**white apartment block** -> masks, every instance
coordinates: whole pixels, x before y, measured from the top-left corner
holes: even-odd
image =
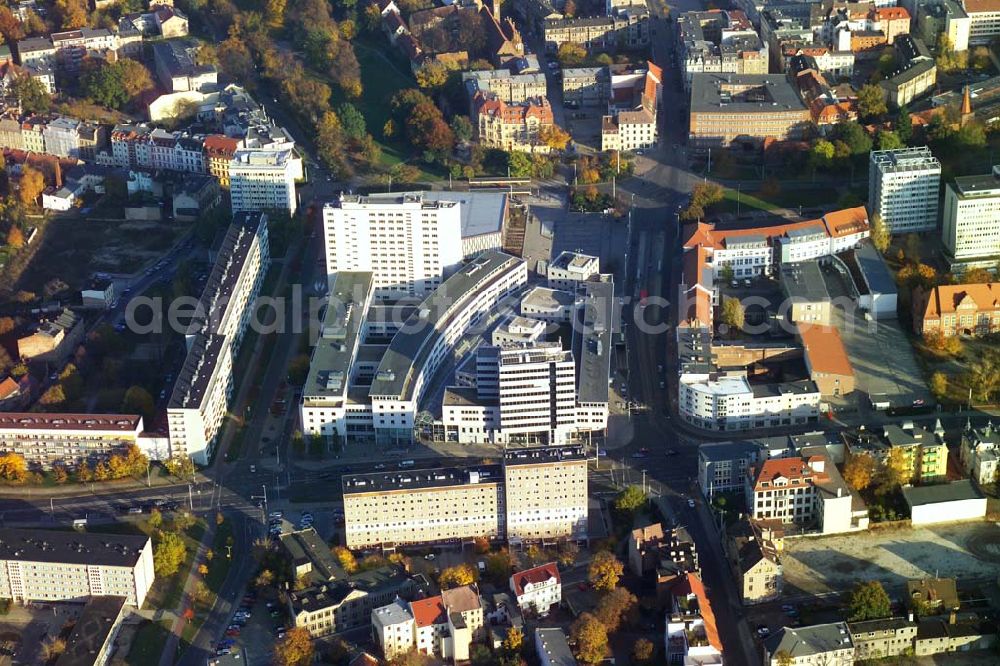
[[[1000,35],[1000,3],[995,0],[963,0],[962,4],[969,20],[969,28],[968,45],[972,46],[989,44],[996,36]]]
[[[515,572],[510,578],[510,588],[515,597],[519,608],[523,612],[529,612],[542,617],[548,614],[552,606],[558,606],[562,599],[562,585],[558,567],[554,561],[546,564],[522,571]]]
[[[413,647],[414,641],[415,624],[413,615],[410,611],[409,602],[398,599],[391,604],[373,610],[371,619],[374,636],[386,660],[391,660],[398,655],[407,652]]]
[[[821,394],[815,383],[810,380],[772,384],[750,384],[744,374],[684,374],[679,379],[679,412],[682,419],[693,426],[707,430],[725,432],[811,423],[818,421],[820,410]]]
[[[632,151],[650,149],[655,148],[657,141],[657,123],[656,114],[644,108],[632,111],[621,111],[616,114],[602,117],[601,140],[601,151]]]
[[[949,255],[956,261],[970,261],[997,258],[1000,254],[1000,167],[995,167],[990,175],[958,177],[946,185],[943,215],[943,241]]]
[[[893,234],[900,234],[933,230],[937,225],[938,202],[941,174],[941,165],[927,146],[912,148],[871,152],[869,172],[869,206],[873,214],[880,214]]]
[[[233,363],[254,310],[253,304],[260,290],[270,262],[267,222],[267,215],[258,212],[238,214],[230,226],[199,302],[198,311],[190,326],[191,336],[187,355],[174,387],[167,409],[167,414],[171,454],[189,455],[197,464],[207,464],[217,435],[226,414],[233,387]]]
[[[125,597],[127,605],[137,607],[142,606],[154,580],[152,541],[146,536],[51,531],[32,529],[0,528],[0,597],[21,603],[36,602],[83,602],[91,597],[109,595]]]
[[[162,459],[164,452],[157,449],[157,438],[143,436],[143,421],[141,416],[128,414],[92,414],[0,412],[0,452],[20,454],[31,468],[50,469],[56,463],[74,467],[81,462],[105,459],[114,454],[121,454],[130,445],[134,445],[152,459]]]
[[[408,602],[398,600],[392,604],[372,610],[373,632],[382,649],[384,658],[390,661],[394,656],[413,649],[422,654],[436,656],[455,663],[468,661],[471,641],[483,639],[484,611],[478,588],[474,585],[467,585],[442,591],[440,595]]]
[[[587,481],[586,458],[581,447],[542,447],[535,449],[510,449],[504,455],[504,464],[480,465],[471,467],[404,470],[343,476],[346,546],[353,549],[456,542],[482,537],[494,540],[530,541],[587,538]]]
[[[1000,478],[997,473],[1000,468],[1000,431],[990,423],[983,427],[974,430],[969,423],[962,434],[960,450],[960,458],[963,468],[968,476],[981,486],[997,482]]]
[[[296,174],[301,172],[301,163],[291,148],[273,150],[240,149],[236,152],[229,168],[232,213],[274,210],[283,210],[293,215],[297,208],[297,198],[295,188]]]
[[[547,268],[547,274],[548,286],[553,289],[575,291],[579,283],[596,279],[600,272],[600,263],[597,257],[576,252],[564,251],[550,262]]]
[[[561,444],[567,442],[576,425],[576,394],[575,365],[572,352],[563,350],[557,341],[551,346],[539,346],[527,349],[502,349],[498,354],[498,367],[499,430],[503,433],[505,441],[512,443],[538,441],[548,444]]]
[[[331,274],[340,271],[370,271],[374,274],[376,298],[381,300],[405,297],[423,297],[434,291],[462,261],[484,251],[499,249],[501,231],[507,212],[507,195],[494,193],[409,192],[396,194],[341,195],[339,199],[323,206],[324,237],[327,272]]]

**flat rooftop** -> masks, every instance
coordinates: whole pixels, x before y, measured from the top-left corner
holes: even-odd
[[[522,305],[527,305],[534,308],[550,311],[556,311],[562,308],[568,307],[573,305],[575,301],[574,295],[567,291],[537,286],[531,288],[524,293],[521,298]]]
[[[995,166],[991,174],[956,177],[954,180],[954,188],[958,195],[962,197],[977,197],[1000,196],[1000,167]]]
[[[504,454],[504,466],[529,465],[548,464],[569,461],[586,461],[586,455],[583,446],[554,446],[552,447],[536,447],[520,449],[507,449]]]
[[[346,394],[355,353],[359,346],[359,338],[365,319],[365,306],[370,300],[373,284],[373,273],[362,271],[342,271],[334,274],[331,279],[328,305],[325,313],[320,336],[313,351],[307,378],[303,391],[304,399],[341,398]]]
[[[860,243],[855,251],[855,256],[859,267],[870,289],[877,294],[893,294],[897,292],[896,284],[893,278],[881,257],[870,242],[866,240]]]
[[[732,74],[696,73],[692,75],[691,90],[691,111],[695,113],[715,112],[736,113],[771,113],[793,111],[806,111],[806,106],[783,74]]]
[[[0,528],[0,560],[18,560],[24,562],[64,563],[78,565],[98,565],[134,568],[150,538],[144,535],[129,535],[68,532],[33,529]]]
[[[579,403],[607,403],[609,399],[609,384],[613,329],[616,321],[614,287],[609,275],[606,280],[580,283],[579,290],[581,297],[576,314],[573,319],[573,350],[577,359],[577,399]]]
[[[502,467],[497,464],[465,467],[446,467],[442,468],[347,475],[342,475],[342,487],[344,495],[442,488],[469,485],[499,483],[503,481]]]
[[[433,348],[436,341],[453,318],[465,308],[473,296],[523,263],[521,259],[498,251],[491,251],[481,255],[455,272],[434,292],[423,301],[416,312],[408,319],[405,326],[393,338],[380,364],[370,391],[371,396],[386,396],[411,400],[416,376]]]
[[[84,606],[66,642],[66,648],[56,661],[54,666],[93,666],[96,656],[107,642],[121,615],[127,598],[120,596],[92,596]]]
[[[932,485],[904,487],[902,490],[909,507],[945,502],[979,499],[983,499],[983,495],[974,487],[968,478],[948,483]]]
[[[813,260],[803,262],[782,264],[780,270],[780,278],[782,287],[789,298],[798,299],[811,302],[829,301],[830,297],[817,261]]]

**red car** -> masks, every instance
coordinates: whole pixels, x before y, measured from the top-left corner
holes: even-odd
[[[239,637],[241,633],[239,629],[228,629],[225,633],[226,636],[235,637]]]

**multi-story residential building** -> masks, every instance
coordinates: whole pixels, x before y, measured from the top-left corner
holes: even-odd
[[[56,50],[51,40],[47,37],[33,37],[20,40],[17,43],[18,64],[25,67],[32,67],[52,71],[56,65]]]
[[[336,580],[331,580],[289,593],[287,599],[289,615],[295,627],[307,628],[313,638],[361,628],[368,625],[375,611],[398,598],[412,598],[419,589],[416,581],[399,567],[389,565],[355,573]]]
[[[297,208],[297,195],[295,189],[296,172],[301,170],[301,163],[291,148],[274,150],[241,149],[236,152],[229,166],[231,204],[233,213],[252,211],[273,210],[286,211],[292,216]]]
[[[413,649],[420,653],[456,662],[468,660],[470,643],[482,638],[484,627],[484,611],[478,588],[472,584],[442,591],[440,595],[405,603],[400,601],[372,610],[371,617],[373,631],[386,660]]]
[[[120,44],[117,34],[105,28],[92,28],[84,27],[79,29],[56,33],[52,33],[50,37],[56,53],[56,60],[65,72],[76,73],[84,57],[91,56],[106,58],[116,58]]]
[[[116,646],[116,638],[122,625],[125,614],[126,598],[122,596],[102,595],[91,597],[82,608],[69,635],[65,640],[65,649],[55,661],[54,666],[105,666],[110,663]]]
[[[609,70],[605,67],[588,67],[586,68],[566,68],[562,70],[562,88],[564,104],[584,106],[605,106],[610,98],[611,83]]]
[[[712,499],[716,493],[743,492],[748,470],[769,457],[769,451],[757,441],[740,440],[728,442],[706,443],[699,446],[698,455],[698,482],[702,492],[707,498]]]
[[[962,0],[962,5],[969,20],[969,31],[968,44],[972,46],[988,44],[1000,33],[1000,5],[994,0]]]
[[[785,75],[757,74],[719,74],[697,73],[692,75],[690,100],[689,141],[696,150],[702,151],[715,147],[737,147],[748,144],[759,147],[765,138],[780,140],[800,140],[811,123],[811,113]]]
[[[474,96],[472,104],[473,125],[476,130],[478,139],[482,145],[507,151],[548,152],[550,147],[541,140],[542,130],[555,124],[551,106],[546,97],[534,98],[515,104],[508,104],[492,93],[486,94],[480,92]]]
[[[895,56],[900,70],[880,84],[886,92],[888,101],[897,106],[905,105],[933,88],[936,83],[937,65],[929,50],[921,39],[906,34],[899,36],[894,45]]]
[[[31,468],[49,469],[57,463],[73,467],[82,462],[94,462],[125,451],[128,446],[134,445],[151,458],[158,459],[164,457],[156,446],[156,439],[143,436],[142,416],[125,414],[60,414],[0,412],[0,452],[21,454]]]
[[[578,539],[586,537],[586,460],[581,449],[574,447],[552,447],[544,450],[512,449],[506,453],[503,465],[492,465],[345,476],[343,482],[345,506],[345,540],[349,548],[367,548],[391,544],[437,543],[480,537],[526,541],[565,538]]]
[[[555,52],[561,44],[569,42],[579,44],[590,50],[598,51],[623,49],[634,50],[648,45],[650,40],[650,16],[647,6],[630,6],[605,16],[553,19],[545,20],[543,24],[543,36],[547,50]]]
[[[483,251],[499,249],[499,235],[507,216],[508,202],[506,194],[482,193],[411,192],[395,194],[341,195],[338,200],[324,204],[323,211],[327,272],[350,271],[369,271],[373,273],[376,298],[380,300],[411,296],[425,296],[437,289],[462,261]],[[481,242],[477,240],[483,233],[491,236]]]
[[[853,75],[855,62],[855,54],[850,51],[834,51],[824,46],[798,46],[794,45],[786,48],[783,54],[783,60],[789,64],[793,58],[800,57],[807,58],[806,63],[809,68],[813,69],[830,80],[849,78]]]
[[[178,9],[172,6],[159,5],[151,12],[153,20],[160,35],[165,39],[184,37],[188,35],[189,29],[189,21],[185,14]]]
[[[681,15],[677,22],[680,56],[686,88],[690,88],[692,74],[700,73],[768,74],[769,54],[767,46],[763,43],[744,13],[738,10],[710,10],[701,12],[688,12]]]
[[[919,289],[914,293],[913,304],[913,323],[915,332],[924,335],[929,332],[940,331],[944,336],[963,335],[983,335],[1000,330],[1000,282],[981,284],[938,285],[928,290]]]
[[[937,225],[938,203],[941,173],[941,165],[927,146],[883,151],[873,151],[870,156],[869,175],[869,204],[873,214],[879,214],[892,232],[896,234],[933,230]]]
[[[958,262],[967,262],[981,260],[995,260],[1000,254],[1000,167],[994,166],[991,175],[957,177],[945,187],[943,222],[943,242],[951,258]]]
[[[742,601],[745,605],[761,603],[773,600],[781,596],[784,581],[778,543],[772,537],[773,530],[755,521],[745,518],[732,529],[732,537],[727,543],[727,553],[738,582]]]
[[[644,108],[632,111],[620,111],[614,115],[610,115],[602,117],[601,136],[601,151],[630,151],[651,149],[656,146],[657,138],[657,127],[656,114]]]
[[[226,234],[199,302],[198,311],[190,327],[192,342],[168,403],[167,414],[171,453],[191,456],[198,464],[207,464],[217,435],[226,414],[233,387],[233,362],[253,312],[253,305],[262,285],[270,262],[267,217],[263,212],[237,214]]]
[[[906,464],[909,481],[920,483],[930,483],[944,479],[947,474],[947,448],[943,439],[943,431],[939,423],[936,431],[932,432],[909,421],[905,421],[899,424],[889,424],[852,434],[845,434],[845,439],[851,454],[867,453],[873,456],[877,461],[884,462],[893,449],[901,451]]]
[[[534,634],[535,653],[538,655],[540,666],[577,666],[578,663],[569,645],[566,633],[559,627],[548,628],[536,627]],[[607,0],[612,3],[617,0]]]
[[[506,519],[505,524],[507,539],[512,542],[537,541],[550,541],[562,538],[577,540],[587,538],[587,463],[583,447],[551,447],[544,449],[508,449],[504,455],[505,495]]]
[[[854,622],[848,622],[847,626],[855,648],[855,661],[874,659],[885,659],[912,654],[918,629],[918,623],[901,617],[888,618]]]
[[[146,536],[51,531],[34,529],[0,528],[0,596],[20,603],[37,602],[81,602],[95,596],[111,595],[125,597],[127,604],[137,608],[142,606],[154,580],[152,541]]]
[[[699,571],[698,555],[692,539],[683,526],[667,530],[660,522],[644,527],[633,529],[628,542],[628,564],[634,574],[641,577],[651,572],[671,570],[673,574]]]
[[[1000,432],[990,423],[980,428],[973,428],[969,422],[962,434],[960,445],[960,458],[964,471],[980,486],[1000,482]]]
[[[200,65],[195,61],[198,44],[183,39],[158,41],[152,44],[155,68],[158,80],[165,90],[170,93],[191,91],[206,93],[216,91],[218,83],[217,71],[213,65]]]
[[[525,349],[500,349],[497,357],[499,428],[507,442],[515,444],[543,443],[548,444],[565,444],[576,427],[576,401],[575,362],[571,351],[563,350],[560,343],[556,342],[552,346],[540,345]]]
[[[476,93],[493,94],[500,100],[509,104],[519,104],[532,100],[547,97],[547,88],[545,74],[540,72],[515,74],[506,68],[496,70],[481,70],[462,73],[462,77],[470,102],[474,101]]]
[[[218,134],[205,136],[203,145],[205,153],[206,167],[208,172],[219,181],[219,185],[224,189],[230,189],[230,177],[229,172],[230,164],[240,146],[240,140]]]
[[[776,427],[784,425],[813,423],[818,422],[821,394],[815,382],[806,380],[769,384],[750,384],[745,374],[729,373],[704,375],[682,375],[679,385],[679,414],[684,421],[701,429],[724,432]]]
[[[910,13],[915,13],[912,32],[920,36],[927,43],[935,43],[938,34],[945,33],[956,52],[968,51],[971,28],[971,20],[959,0],[938,0],[936,1],[915,3],[916,7],[912,8]]]
[[[697,664],[701,666],[723,666],[723,649],[715,616],[699,574],[691,572],[672,586],[670,592],[672,597],[665,624],[666,664]]]
[[[860,498],[855,498],[834,465],[826,456],[816,454],[806,458],[797,456],[767,460],[750,468],[745,485],[746,501],[750,516],[756,520],[774,520],[808,529],[813,528],[824,534],[840,533],[867,527],[867,513]]]
[[[549,288],[575,291],[579,283],[596,279],[600,272],[600,262],[598,257],[577,252],[563,251],[547,265],[547,278]]]
[[[764,666],[775,666],[791,664],[791,666],[809,666],[815,664],[823,664],[829,666],[852,666],[855,658],[855,648],[846,622],[833,623],[800,627],[784,627],[764,640]]]
[[[552,562],[522,571],[515,572],[510,578],[510,588],[522,613],[530,612],[536,616],[545,617],[549,612],[552,606],[558,606],[562,599],[562,587],[560,574],[556,562]]]
[[[67,117],[59,117],[47,123],[42,132],[45,142],[45,152],[61,157],[80,157],[80,150],[79,129],[81,121]]]

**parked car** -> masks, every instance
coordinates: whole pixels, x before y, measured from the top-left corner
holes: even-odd
[[[687,504],[689,508],[695,508],[696,506],[696,502],[692,499],[689,498],[687,501]]]

